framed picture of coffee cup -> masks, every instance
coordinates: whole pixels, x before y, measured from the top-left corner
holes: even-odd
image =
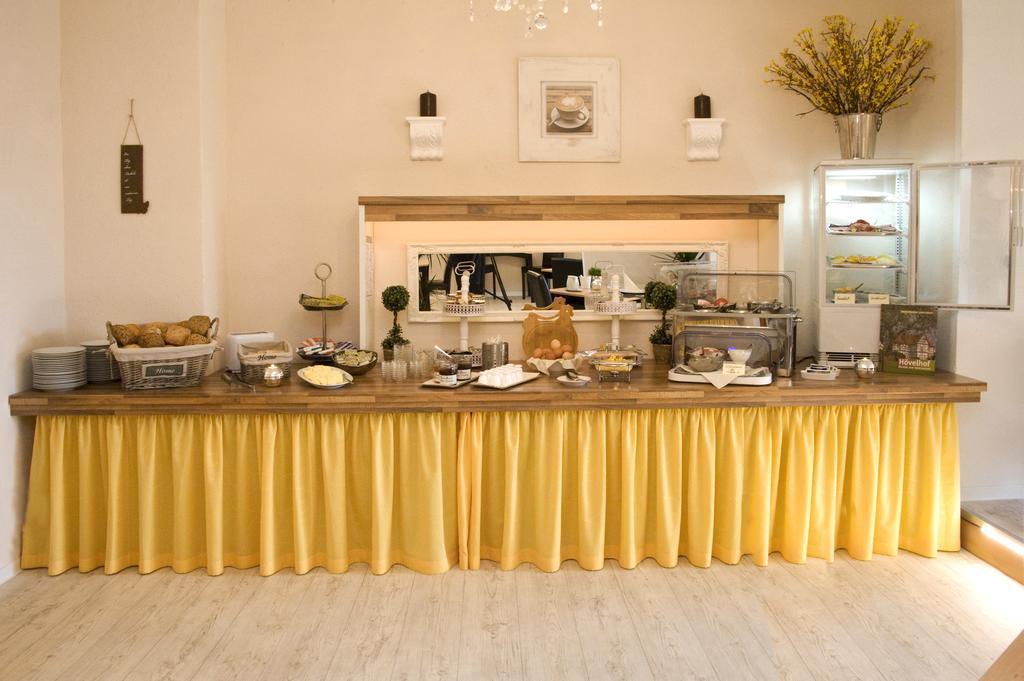
[[[621,153],[620,108],[620,76],[618,60],[613,58],[520,58],[519,63],[519,161],[524,162],[619,162]]]

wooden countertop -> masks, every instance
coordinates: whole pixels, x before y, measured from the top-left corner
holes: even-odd
[[[24,391],[9,397],[10,411],[15,416],[113,414],[141,415],[172,414],[441,412],[518,411],[554,409],[634,409],[698,407],[785,406],[897,403],[978,402],[987,385],[974,379],[942,372],[929,377],[878,373],[873,379],[859,380],[853,370],[844,369],[837,380],[828,382],[781,378],[769,386],[728,386],[718,391],[712,385],[668,383],[665,367],[649,363],[633,372],[632,383],[597,383],[596,378],[585,388],[568,388],[546,376],[505,392],[468,385],[456,390],[421,388],[418,381],[384,383],[378,368],[359,378],[351,386],[336,390],[314,389],[293,376],[279,388],[258,387],[255,392],[225,383],[219,376],[210,376],[198,387],[125,392],[118,383],[90,386],[67,392]]]

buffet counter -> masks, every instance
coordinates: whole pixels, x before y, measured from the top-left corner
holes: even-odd
[[[378,413],[415,412],[432,413],[481,412],[564,409],[653,409],[711,407],[807,406],[852,404],[979,402],[986,383],[941,371],[929,377],[879,373],[869,380],[858,379],[852,370],[845,370],[835,381],[811,381],[798,376],[778,379],[770,386],[731,386],[719,391],[709,384],[673,384],[665,380],[665,368],[649,364],[634,372],[631,383],[593,383],[585,389],[568,388],[544,378],[504,392],[468,386],[456,390],[419,388],[421,381],[385,382],[378,371],[357,378],[351,386],[338,390],[316,389],[295,378],[276,388],[257,387],[255,391],[227,384],[215,376],[207,377],[198,388],[125,392],[118,383],[95,385],[68,392],[25,391],[9,397],[12,416],[109,414],[137,415],[293,413]]]
[[[143,573],[167,566],[179,571],[256,567],[265,575],[290,566],[300,573],[321,566],[337,573],[360,561],[379,574],[398,562],[425,574],[478,566],[482,558],[510,568],[527,561],[549,571],[571,558],[587,569],[600,569],[609,557],[630,568],[648,556],[669,567],[683,556],[698,567],[747,555],[762,566],[774,550],[793,563],[811,556],[830,560],[839,547],[860,559],[905,549],[929,556],[959,547],[959,453],[954,402],[978,402],[986,384],[947,373],[924,377],[881,374],[861,382],[848,370],[834,383],[780,378],[773,386],[715,388],[666,383],[662,367],[643,366],[629,383],[568,389],[545,378],[505,392],[469,386],[455,390],[417,388],[416,382],[384,383],[375,372],[338,391],[318,390],[297,382],[251,392],[208,377],[200,387],[125,393],[115,384],[63,393],[23,392],[9,398],[12,414],[37,417],[21,566],[114,572],[136,564]]]

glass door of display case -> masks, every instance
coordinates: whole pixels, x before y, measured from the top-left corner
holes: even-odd
[[[1022,172],[1020,161],[987,162],[919,165],[917,173],[917,196],[916,245],[913,290],[914,303],[952,308],[1011,309],[1013,304],[1012,293],[1016,252],[1022,241]]]

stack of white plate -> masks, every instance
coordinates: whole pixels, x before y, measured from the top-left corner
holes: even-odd
[[[119,367],[109,350],[110,341],[103,339],[82,342],[81,344],[86,350],[87,379],[89,383],[109,382],[120,379]]]
[[[76,388],[86,384],[87,380],[86,357],[86,349],[81,346],[43,348],[32,351],[33,379],[33,385],[36,390],[63,390]]]

